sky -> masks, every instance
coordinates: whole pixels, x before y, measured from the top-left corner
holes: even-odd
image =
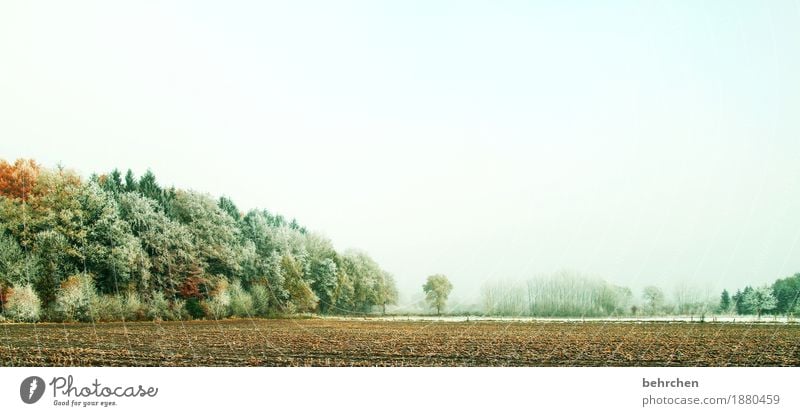
[[[427,275],[444,272],[454,284],[454,298],[475,299],[483,282],[498,279],[527,279],[569,269],[639,290],[645,285],[704,287],[713,290],[765,284],[800,270],[800,0],[782,1],[301,1],[231,1],[223,2],[181,1],[3,1],[0,5],[0,159],[33,158],[51,168],[60,163],[86,176],[118,167],[140,173],[152,168],[159,183],[232,197],[241,209],[264,208],[289,216],[332,239],[337,249],[362,248],[395,276],[404,299],[417,296]]]

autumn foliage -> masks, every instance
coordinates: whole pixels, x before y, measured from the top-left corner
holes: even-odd
[[[30,159],[18,159],[12,165],[4,160],[0,160],[0,195],[10,198],[26,200],[35,186],[41,170],[40,166]]]

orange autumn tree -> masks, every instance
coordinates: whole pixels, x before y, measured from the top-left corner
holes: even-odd
[[[4,160],[0,160],[0,195],[15,199],[27,200],[32,190],[35,186],[41,170],[41,167],[33,159],[17,159],[13,165]]]

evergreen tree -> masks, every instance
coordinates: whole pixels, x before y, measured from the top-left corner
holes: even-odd
[[[729,294],[727,290],[725,289],[724,289],[721,294],[720,299],[719,310],[722,314],[730,310],[731,304],[731,299]]]
[[[137,192],[139,187],[138,186],[138,182],[135,177],[131,169],[128,169],[125,178],[125,192]]]
[[[140,179],[138,183],[138,190],[142,196],[160,202],[162,191],[157,182],[155,176],[149,168],[145,173]]]

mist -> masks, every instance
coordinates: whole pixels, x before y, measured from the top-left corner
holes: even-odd
[[[221,5],[175,2],[118,5],[80,2],[3,2],[0,11],[0,158],[32,158],[51,168],[61,163],[87,175],[117,169],[154,170],[161,184],[232,197],[242,210],[265,208],[293,218],[332,239],[337,249],[360,247],[396,277],[403,304],[418,302],[426,276],[444,273],[454,285],[452,298],[466,304],[477,303],[484,283],[506,279],[521,281],[570,269],[631,288],[637,296],[646,285],[658,285],[671,294],[687,284],[709,293],[767,283],[799,271],[800,207],[800,119],[795,116],[800,105],[800,9],[795,2],[727,2],[700,4],[691,1],[660,4],[619,2],[599,10],[547,4],[466,5],[458,2],[388,5],[297,3],[279,6],[248,2]]]

